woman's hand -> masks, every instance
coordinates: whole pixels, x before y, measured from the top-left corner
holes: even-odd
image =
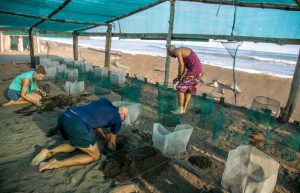
[[[39,101],[38,101],[34,104],[38,107],[42,107],[42,103]]]
[[[178,77],[173,80],[173,84],[175,84],[179,81]]]
[[[45,93],[47,92],[41,91],[42,96],[45,97],[46,97],[47,94]]]

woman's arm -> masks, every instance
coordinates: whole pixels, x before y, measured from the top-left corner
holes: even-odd
[[[181,48],[178,48],[178,50],[176,54],[178,61],[179,65],[178,68],[178,76],[183,76],[185,69],[184,63],[183,60],[182,52]]]
[[[26,78],[23,78],[22,81],[22,87],[21,94],[21,98],[34,104],[38,106],[40,106],[40,102],[35,100],[33,99],[35,98],[33,98],[28,95],[27,94],[27,90],[29,83],[30,85],[30,80]]]
[[[35,91],[39,92],[44,98],[47,94],[46,93],[46,92],[43,91],[37,87],[36,87]]]
[[[109,133],[109,135],[107,147],[109,150],[114,151],[116,150],[116,135],[115,135],[111,133]]]
[[[185,68],[184,64],[183,59],[181,48],[178,48],[175,55],[176,55],[179,65],[178,68],[178,73],[177,77],[173,80],[173,84],[175,84],[178,80],[179,82],[182,76],[183,76],[185,72]]]
[[[104,132],[102,128],[96,128],[95,130],[98,135],[107,140],[108,138],[108,137]]]

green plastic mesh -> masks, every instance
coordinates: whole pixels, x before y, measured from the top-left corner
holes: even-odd
[[[111,82],[109,77],[103,77],[96,82],[95,83],[95,94],[97,95],[101,95],[110,94],[112,89]]]
[[[62,72],[60,73],[56,73],[55,78],[55,83],[58,83],[65,82],[67,79],[68,78],[66,73]]]
[[[211,114],[213,112],[214,108],[214,101],[213,97],[206,96],[205,94],[201,96],[197,95],[194,95],[193,98],[193,108],[195,113],[198,114],[204,115]]]
[[[247,120],[253,123],[261,124],[265,125],[269,125],[271,118],[271,111],[267,109],[262,111],[261,110],[259,111],[251,109],[247,109],[246,112],[246,116]]]
[[[203,128],[207,128],[210,129],[209,126],[213,126],[210,124],[211,116],[208,116],[214,112],[214,101],[213,97],[206,96],[205,94],[201,96],[196,95],[194,96],[193,97],[193,109],[195,113],[195,114],[199,114],[200,117],[199,126]]]
[[[225,127],[224,122],[225,124],[225,113],[223,109],[219,108],[214,111],[211,121],[212,122],[211,126],[212,125],[211,129],[212,127],[212,141],[214,141],[218,139],[221,132],[224,131]]]
[[[158,96],[157,100],[158,108],[158,120],[161,124],[172,127],[177,125],[180,124],[180,116],[181,115],[172,113],[172,111],[176,110],[178,107],[177,98],[177,94],[175,90],[174,89],[159,85],[158,86]]]
[[[123,89],[122,87],[121,94],[121,100],[124,101],[128,101],[133,102],[140,103],[140,99],[142,95],[142,91],[144,87],[145,83],[144,81],[136,79],[134,79],[130,82],[132,83],[127,84]]]
[[[299,150],[300,140],[300,135],[299,131],[295,132],[290,132],[284,133],[278,132],[275,130],[268,130],[266,141],[266,147],[268,152],[273,155],[280,158],[289,161],[294,160],[298,157],[297,156]],[[284,128],[284,130],[289,130],[288,128]]]

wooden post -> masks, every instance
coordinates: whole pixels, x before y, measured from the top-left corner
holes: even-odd
[[[78,60],[78,34],[75,32],[73,32],[73,58],[74,60]]]
[[[167,38],[167,42],[166,46],[167,48],[171,45],[171,41],[173,32],[174,20],[175,6],[175,2],[174,0],[170,0],[170,13],[169,24],[169,28]],[[166,57],[165,68],[165,72],[164,85],[167,86],[168,86],[169,75],[170,61],[170,55],[169,57],[168,53],[166,49]]]
[[[40,35],[36,34],[36,43],[37,53],[40,53],[40,45],[39,36]]]
[[[31,68],[35,68],[36,67],[34,55],[34,39],[32,31],[32,29],[30,29],[29,32],[29,44],[30,54],[31,64]]]
[[[105,55],[105,67],[110,68],[110,61],[111,45],[111,36],[112,26],[110,23],[107,28],[106,36],[106,40]]]
[[[0,32],[0,52],[4,52],[3,38],[4,37],[2,32]]]
[[[293,77],[293,78],[290,91],[288,100],[286,105],[283,111],[280,115],[279,120],[284,122],[288,122],[291,116],[295,109],[295,107],[299,98],[300,88],[300,50],[299,53],[297,62]]]

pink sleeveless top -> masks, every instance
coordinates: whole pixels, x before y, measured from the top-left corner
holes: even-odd
[[[187,69],[187,71],[186,75],[190,75],[199,76],[200,72],[202,74],[204,73],[202,65],[199,59],[195,53],[190,48],[191,53],[187,57],[183,58],[183,60],[184,64]]]

